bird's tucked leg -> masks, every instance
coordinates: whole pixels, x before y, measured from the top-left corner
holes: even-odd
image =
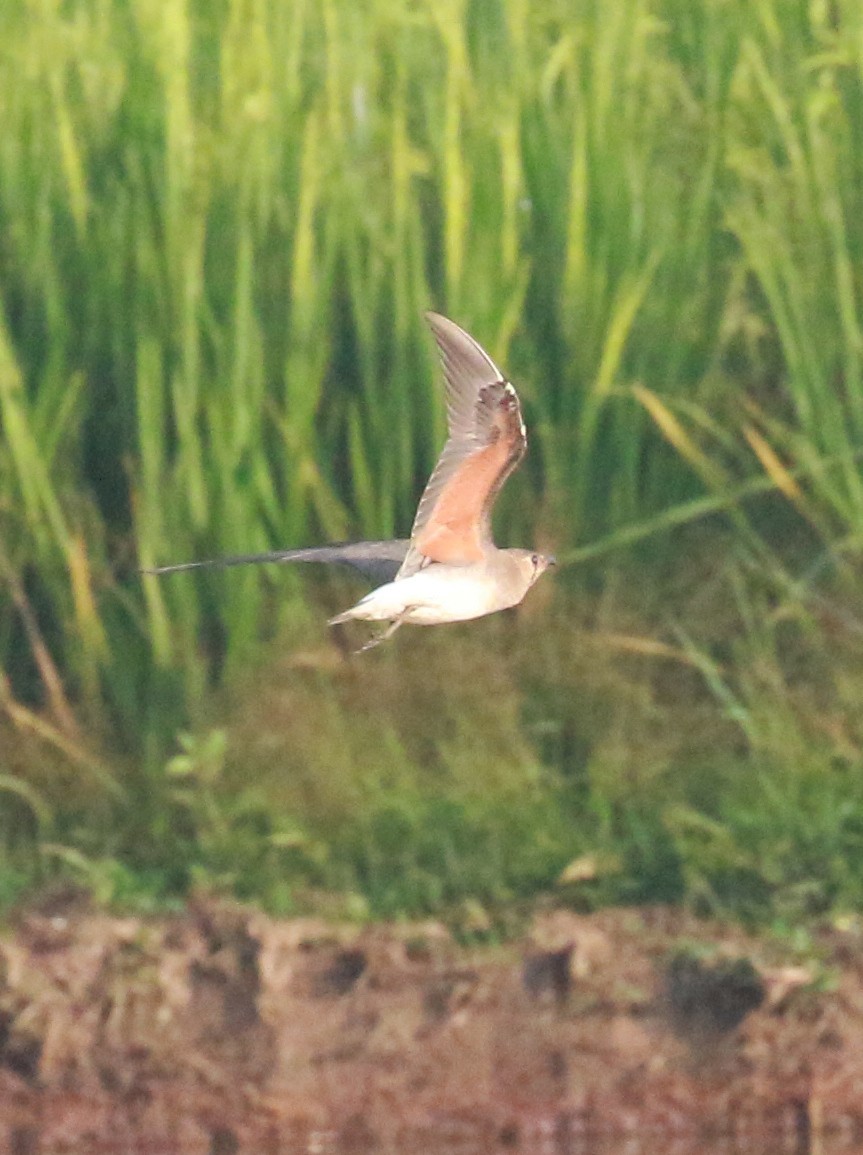
[[[408,607],[396,618],[390,622],[389,626],[381,633],[371,638],[355,652],[358,654],[363,653],[375,647],[390,638],[403,623],[407,621],[413,607]]]

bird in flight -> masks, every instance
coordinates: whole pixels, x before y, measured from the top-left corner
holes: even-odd
[[[432,625],[472,619],[517,605],[555,558],[523,548],[498,549],[492,540],[491,510],[503,485],[525,456],[527,439],[517,392],[478,343],[458,325],[437,313],[426,314],[437,345],[446,382],[448,439],[419,503],[410,539],[345,543],[173,564],[143,571],[149,574],[164,574],[205,567],[274,562],[306,562],[346,564],[380,584],[355,605],[330,619],[330,625],[356,620],[389,623],[386,629],[361,647],[365,651],[390,637],[402,624]]]

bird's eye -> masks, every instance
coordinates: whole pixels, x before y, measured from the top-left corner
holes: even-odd
[[[540,555],[536,553],[531,555],[531,561],[535,569],[539,565],[540,559]]]

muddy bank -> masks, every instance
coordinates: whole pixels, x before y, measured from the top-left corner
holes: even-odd
[[[17,1151],[59,1148],[86,1140],[89,1149],[135,1136],[191,1151],[229,1151],[249,1141],[259,1150],[344,1144],[358,1148],[438,1142],[516,1147],[542,1138],[558,1151],[578,1151],[588,1136],[657,1131],[669,1137],[773,1135],[774,1142],[803,1149],[811,1136],[834,1131],[850,1142],[863,1135],[863,932],[858,926],[823,931],[805,967],[772,945],[749,940],[740,932],[667,911],[609,911],[582,917],[563,910],[537,915],[525,941],[504,947],[462,950],[438,924],[361,929],[303,920],[280,922],[235,907],[199,902],[182,916],[154,921],[110,918],[69,899],[20,916],[0,937],[0,1142]]]

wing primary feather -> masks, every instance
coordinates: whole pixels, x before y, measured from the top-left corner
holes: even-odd
[[[525,454],[526,436],[517,393],[482,347],[455,323],[433,312],[426,315],[436,342],[446,384],[448,438],[420,500],[413,525],[410,549],[398,576],[403,579],[432,560],[464,565],[478,560],[493,543],[491,533],[491,509],[502,486]]]
[[[409,541],[403,540],[342,543],[330,545],[208,559],[142,569],[143,574],[162,575],[204,568],[222,568],[241,565],[295,562],[308,563],[339,564],[353,568],[373,580],[389,581],[394,578],[407,552]]]

